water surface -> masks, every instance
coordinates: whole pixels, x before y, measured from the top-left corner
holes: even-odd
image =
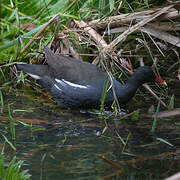
[[[142,115],[147,114],[148,110],[152,103],[151,99],[141,110],[139,118],[135,118],[131,116],[124,118],[120,116],[116,117],[110,115],[100,118],[97,114],[90,111],[68,110],[62,110],[49,100],[44,100],[48,97],[42,97],[21,91],[20,93],[4,94],[4,98],[5,106],[1,108],[1,121],[0,125],[1,133],[5,135],[15,146],[17,150],[13,151],[11,147],[6,144],[5,154],[7,160],[11,159],[15,154],[18,159],[24,160],[23,169],[29,169],[33,180],[54,180],[58,179],[69,180],[74,179],[78,180],[107,179],[162,179],[171,175],[179,171],[180,167],[180,156],[179,116],[158,119],[155,134],[151,134],[153,119]],[[14,120],[16,120],[16,139],[13,143],[9,130],[8,111],[7,104],[11,104],[11,112]],[[126,107],[126,115],[130,112],[139,109],[140,105],[131,105]],[[19,120],[28,124],[33,126],[24,126]],[[4,143],[4,139],[1,135],[0,143]],[[108,128],[105,130],[105,125]]]

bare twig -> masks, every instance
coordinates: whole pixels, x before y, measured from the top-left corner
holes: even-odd
[[[155,94],[147,84],[142,85],[157,99],[159,102],[159,97]],[[161,100],[162,101],[160,101],[163,106],[166,107],[168,106]]]
[[[53,22],[56,18],[56,17],[60,15],[60,13],[57,14],[46,23],[43,27],[43,28],[38,31],[34,36],[25,46],[20,52],[22,54],[32,43],[47,27],[47,26]]]
[[[176,108],[172,110],[161,111],[159,112],[157,117],[160,118],[170,117],[175,116],[179,116],[180,114],[180,108]],[[154,114],[150,115],[152,114],[146,114],[143,116],[147,117],[151,117],[152,118],[156,115]]]
[[[177,173],[163,180],[179,180],[180,178],[180,172]]]

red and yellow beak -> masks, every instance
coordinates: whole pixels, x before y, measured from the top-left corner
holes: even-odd
[[[163,82],[159,83],[165,86],[167,86],[166,80],[165,82],[163,79]]]
[[[156,75],[156,80],[155,81],[160,84],[166,86],[167,86],[166,80],[165,82],[162,78],[161,79],[155,71],[154,70],[155,77]]]

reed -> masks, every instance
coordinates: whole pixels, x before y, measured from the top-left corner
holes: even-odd
[[[12,116],[11,111],[10,104],[8,104],[8,113],[10,125],[10,131],[12,139],[15,140],[15,123]]]

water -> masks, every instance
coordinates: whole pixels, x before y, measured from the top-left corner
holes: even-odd
[[[123,119],[120,117],[114,117],[110,115],[105,118],[99,118],[96,113],[76,110],[62,110],[58,107],[52,105],[52,101],[46,100],[42,97],[23,92],[13,94],[8,94],[4,95],[5,106],[2,109],[0,128],[0,132],[13,142],[10,135],[9,128],[7,104],[14,103],[10,105],[13,118],[17,120],[16,125],[16,139],[14,143],[17,150],[13,151],[11,147],[6,144],[5,153],[7,161],[15,155],[20,159],[24,161],[23,170],[28,168],[33,180],[60,180],[58,179],[69,180],[73,179],[80,180],[109,179],[163,179],[179,171],[180,169],[180,156],[179,117],[175,117],[163,118],[158,120],[155,134],[150,134],[153,120],[154,119],[141,116],[141,114],[146,114],[148,110],[145,106],[137,121],[133,121],[130,117]],[[32,122],[32,128],[21,124],[18,120],[28,123]],[[103,133],[106,122],[108,126],[107,130]],[[4,143],[4,139],[1,135],[0,143]],[[128,108],[137,109],[134,105]],[[128,109],[131,113],[132,109]],[[161,139],[165,140],[164,143]],[[158,140],[154,139],[162,138]]]

